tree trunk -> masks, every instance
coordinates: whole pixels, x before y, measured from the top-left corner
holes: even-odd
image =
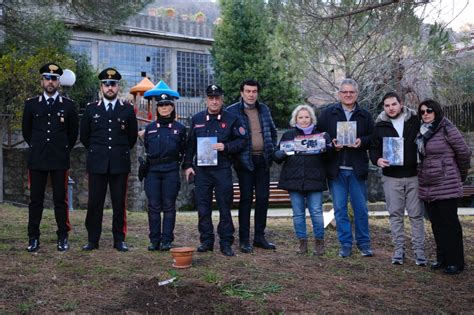
[[[0,203],[3,203],[4,199],[4,193],[3,189],[4,185],[3,184],[4,178],[3,157],[3,140],[5,132],[7,129],[8,124],[6,119],[1,119],[0,117],[0,138],[1,142],[0,159]]]

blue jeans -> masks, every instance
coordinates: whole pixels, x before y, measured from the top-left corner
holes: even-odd
[[[298,239],[307,239],[306,222],[306,203],[311,218],[313,229],[314,239],[324,239],[324,226],[322,206],[322,192],[318,191],[305,192],[295,191],[289,191],[293,212],[293,220],[295,232]]]
[[[349,196],[354,215],[355,237],[357,246],[361,249],[370,248],[370,239],[368,221],[367,194],[367,189],[365,180],[359,179],[352,170],[339,169],[338,176],[334,179],[329,181],[329,186],[333,202],[337,227],[337,232],[339,241],[342,246],[352,247],[352,240],[353,240],[351,223],[348,214],[347,202]]]

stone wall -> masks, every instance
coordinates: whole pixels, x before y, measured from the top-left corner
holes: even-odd
[[[14,148],[12,149],[3,149],[4,159],[4,200],[12,202],[27,205],[29,201],[29,195],[27,165],[27,148]],[[73,208],[86,209],[88,196],[88,176],[86,170],[86,151],[84,147],[78,145],[73,150],[71,154],[71,162],[70,177],[74,180],[73,191]],[[143,183],[138,180],[137,172],[138,166],[137,157],[143,154],[143,145],[139,142],[132,152],[132,170],[129,177],[127,198],[128,202],[127,208],[132,211],[142,211],[146,209],[146,197]],[[177,204],[178,209],[185,210],[192,210],[192,191],[195,185],[186,183],[183,176],[181,176],[181,189],[178,197]],[[371,172],[371,176],[369,179],[369,199],[372,201],[383,200],[383,195],[376,170]],[[271,169],[271,181],[278,181],[281,168],[278,164],[274,163]],[[45,197],[45,208],[52,208],[52,190],[48,184]],[[109,195],[108,195],[105,202],[105,207],[110,208],[111,206]],[[234,171],[233,178],[234,183],[238,181]],[[325,194],[325,199],[328,200],[328,194]]]
[[[26,205],[29,201],[28,174],[27,173],[27,148],[3,148],[4,160],[4,199]],[[88,187],[88,178],[86,170],[86,151],[83,146],[78,145],[73,150],[71,156],[71,165],[70,176],[75,182],[74,187],[73,202],[74,208],[87,209]],[[132,152],[132,171],[129,177],[128,189],[128,209],[134,211],[141,211],[146,209],[146,196],[144,190],[143,183],[138,180],[137,172],[138,166],[137,157],[143,154],[144,149],[142,144],[139,140]],[[371,166],[367,183],[368,187],[368,197],[370,201],[384,201],[384,195],[380,180],[381,172],[377,167]],[[193,184],[189,185],[186,183],[183,176],[181,176],[181,189],[178,197],[177,204],[178,209],[185,210],[192,210],[192,194]],[[271,181],[278,181],[281,168],[278,164],[274,163],[271,169]],[[45,202],[45,206],[51,208],[52,206],[52,192],[49,186],[46,191]],[[474,152],[474,132],[464,135],[470,147]],[[110,198],[106,197],[105,207],[111,207]],[[237,178],[234,171],[233,177],[233,181],[237,183]],[[471,177],[474,177],[474,168],[471,168]],[[474,167],[474,161],[471,155],[471,163]],[[326,192],[325,198],[327,201],[329,197]]]

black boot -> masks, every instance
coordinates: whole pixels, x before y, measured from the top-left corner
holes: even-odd
[[[170,242],[163,242],[160,249],[162,251],[169,251],[172,247],[172,243]]]
[[[59,238],[57,244],[57,250],[63,252],[61,251],[65,251],[69,250],[68,238],[66,237],[62,238]]]
[[[40,247],[40,243],[39,238],[32,238],[30,239],[29,240],[29,244],[27,248],[27,251],[30,252],[34,252],[38,251]]]
[[[160,248],[160,242],[150,242],[152,243],[148,246],[148,250],[151,251],[158,251]]]

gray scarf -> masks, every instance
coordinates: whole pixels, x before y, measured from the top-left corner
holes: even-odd
[[[425,146],[427,141],[433,136],[437,124],[431,123],[424,123],[420,126],[420,130],[417,137],[416,141],[418,149],[418,160],[422,159],[425,155]]]

